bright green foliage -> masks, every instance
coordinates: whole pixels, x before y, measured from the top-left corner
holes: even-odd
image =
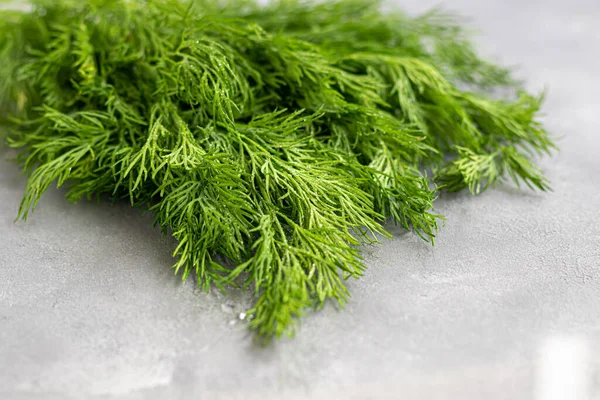
[[[249,325],[265,338],[292,332],[297,316],[333,297],[343,305],[349,295],[343,280],[363,274],[359,243],[376,241],[377,235],[387,235],[381,224],[387,217],[433,241],[440,216],[433,213],[432,204],[439,189],[480,191],[507,177],[545,191],[548,183],[529,159],[554,147],[536,118],[541,99],[524,93],[506,70],[480,60],[455,18],[436,11],[412,19],[399,12],[381,11],[381,4],[368,0],[344,0],[315,3],[283,1],[260,7],[251,1],[231,0],[230,5],[214,0],[34,0],[33,11],[0,11],[0,114],[11,146],[19,149],[19,160],[30,175],[19,215],[24,219],[52,183],[68,186],[68,200],[105,195],[129,198],[133,205],[154,211],[157,225],[178,241],[174,268],[186,278],[193,273],[203,287],[241,284],[254,289],[257,299]],[[493,99],[484,94],[504,92],[509,96]]]

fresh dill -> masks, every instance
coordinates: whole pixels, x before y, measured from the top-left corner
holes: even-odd
[[[344,304],[349,296],[344,280],[364,273],[359,245],[388,235],[381,225],[388,217],[433,243],[441,216],[434,213],[432,205],[439,191],[468,189],[475,194],[507,178],[544,191],[549,184],[530,159],[553,149],[554,144],[536,118],[542,98],[526,93],[506,69],[489,63],[479,57],[457,18],[436,10],[414,18],[397,11],[383,13],[377,0],[342,0],[319,2],[284,0],[261,5],[249,0],[33,0],[31,11],[0,10],[0,116],[7,143],[19,151],[18,160],[30,176],[18,215],[25,219],[51,184],[66,185],[70,201],[105,195],[128,198],[134,206],[152,210],[158,226],[177,240],[174,269],[185,278],[194,273],[202,287],[244,285],[257,294],[249,326],[265,339],[293,332],[296,320],[309,308],[322,306],[329,298]],[[488,93],[511,93],[498,99]]]

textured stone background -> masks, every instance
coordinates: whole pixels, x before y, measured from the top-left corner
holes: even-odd
[[[350,283],[353,298],[344,313],[330,307],[305,319],[295,340],[283,340],[266,349],[255,346],[237,314],[249,304],[246,295],[234,292],[230,297],[198,292],[191,282],[182,285],[169,269],[172,243],[164,242],[151,226],[149,216],[140,216],[125,204],[68,204],[56,190],[48,192],[28,223],[13,223],[25,180],[11,164],[0,162],[0,399],[295,399],[540,399],[540,347],[546,339],[568,335],[584,355],[574,363],[587,379],[589,398],[600,399],[600,28],[600,3],[596,0],[561,1],[557,0],[447,1],[446,6],[469,16],[482,33],[480,47],[506,64],[520,65],[518,71],[534,91],[549,86],[545,124],[560,139],[561,153],[542,162],[555,190],[547,194],[524,192],[507,185],[476,198],[461,194],[440,198],[436,208],[449,218],[433,249],[411,234],[392,228],[397,235],[382,245],[365,249],[369,270],[364,279]],[[406,0],[400,4],[412,13],[436,4],[432,1]]]

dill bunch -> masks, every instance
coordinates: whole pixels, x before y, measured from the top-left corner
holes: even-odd
[[[203,288],[237,285],[252,288],[257,296],[249,326],[265,339],[292,332],[299,316],[333,298],[343,305],[350,297],[344,281],[364,273],[359,244],[376,242],[379,235],[389,236],[381,224],[389,218],[433,243],[441,216],[434,213],[433,202],[439,192],[467,189],[476,194],[506,179],[545,191],[549,184],[530,159],[555,147],[536,118],[542,98],[526,93],[508,70],[480,59],[457,18],[436,10],[414,18],[397,11],[383,10],[381,3],[369,0],[344,0],[313,2],[289,0],[260,5],[248,0],[50,0],[34,0],[29,11],[0,10],[0,115],[7,143],[18,150],[18,159],[29,177],[18,216],[25,219],[52,182],[66,187],[69,201],[105,196],[128,198],[133,206],[153,211],[156,225],[177,240],[174,269],[186,279],[192,273]]]

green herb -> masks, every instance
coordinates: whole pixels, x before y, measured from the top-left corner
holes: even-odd
[[[524,92],[506,69],[487,63],[476,54],[458,19],[437,10],[414,18],[386,9],[374,0],[348,0],[320,2],[282,1],[260,6],[251,1],[233,0],[228,4],[215,0],[35,0],[31,11],[0,10],[0,113],[10,146],[20,149],[18,159],[30,176],[19,214],[24,219],[53,182],[66,186],[69,201],[108,195],[129,198],[134,206],[154,211],[157,225],[177,240],[175,270],[186,278],[193,273],[202,287],[240,285],[254,289],[257,298],[249,325],[264,338],[292,333],[298,315],[333,298],[343,305],[350,296],[343,280],[363,274],[359,244],[376,242],[379,235],[389,236],[381,226],[387,217],[433,243],[440,217],[431,210],[439,190],[480,192],[506,178],[546,191],[548,183],[530,159],[555,147],[536,118],[542,99]]]

